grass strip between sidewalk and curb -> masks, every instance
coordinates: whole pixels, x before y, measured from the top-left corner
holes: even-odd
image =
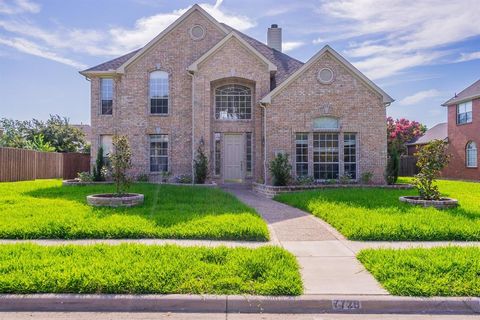
[[[12,245],[0,245],[0,293],[26,294],[31,293],[75,293],[86,294],[90,293],[141,294],[238,294],[261,295],[300,295],[303,291],[299,267],[294,256],[282,248],[270,246],[255,249],[218,247],[218,248],[141,245],[135,244],[76,246],[72,245],[60,246],[43,246],[32,244],[14,244]]]
[[[450,247],[403,249],[371,249],[363,250],[356,256],[390,294],[404,296],[441,296],[458,297],[465,296],[476,297],[480,296],[480,247],[460,247],[448,246]]]

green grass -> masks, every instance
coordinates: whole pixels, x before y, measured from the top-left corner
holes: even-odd
[[[38,238],[63,239],[96,238],[174,238],[238,240],[268,240],[268,232],[266,224],[256,212],[231,195],[216,188],[184,186],[173,186],[153,184],[134,184],[129,191],[145,194],[145,205],[131,208],[95,208],[86,204],[86,196],[90,194],[111,192],[115,189],[113,185],[78,186],[62,186],[59,180],[38,180],[29,182],[0,183],[0,238],[34,239]]]
[[[375,188],[329,189],[282,194],[275,197],[276,200],[309,212],[329,223],[349,239],[358,240],[396,240],[411,241],[422,240],[426,241],[445,240],[480,240],[480,183],[452,181],[438,181],[440,190],[445,195],[459,200],[460,205],[457,209],[441,210],[430,208],[417,207],[399,202],[398,197],[406,195],[416,195],[416,190],[400,190]]]
[[[357,257],[382,285],[392,294],[406,296],[480,296],[480,247],[442,247],[441,248],[396,250],[392,249],[370,249],[361,251]]]
[[[219,248],[164,246],[153,246],[134,244],[111,245],[65,246],[43,246],[31,244],[0,245],[0,293],[74,293],[171,294],[243,294],[266,295],[300,295],[302,291],[302,283],[298,265],[293,255],[278,247],[269,246],[256,249],[219,247]]]

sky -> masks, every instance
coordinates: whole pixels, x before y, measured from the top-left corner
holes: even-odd
[[[290,0],[203,0],[198,3],[215,18],[265,43],[267,26],[275,23],[282,27],[284,53],[305,62],[325,45],[330,45],[396,100],[387,110],[388,115],[398,119],[403,117],[423,123],[430,127],[446,120],[446,109],[440,104],[480,78],[480,0],[320,0],[316,1]],[[143,46],[174,21],[194,3],[194,1],[136,0],[0,0],[0,118],[4,117],[22,120],[34,118],[45,119],[52,113],[68,117],[71,123],[90,123],[90,96],[89,83],[78,71],[114,58]]]

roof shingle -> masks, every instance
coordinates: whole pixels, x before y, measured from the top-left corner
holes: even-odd
[[[457,103],[462,102],[467,99],[476,97],[480,97],[480,80],[479,80],[474,83],[462,91],[458,94],[457,94],[452,98],[442,104],[442,106],[446,106]]]
[[[439,123],[425,132],[425,134],[407,143],[407,145],[419,145],[426,144],[434,140],[446,140],[448,137],[448,128],[447,123]]]

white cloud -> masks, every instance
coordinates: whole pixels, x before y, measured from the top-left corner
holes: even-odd
[[[298,48],[304,45],[305,45],[305,43],[300,41],[293,41],[291,42],[285,42],[282,44],[282,48],[284,52],[288,52]]]
[[[480,51],[475,51],[477,52],[465,53],[461,53],[461,57],[455,62],[464,62],[473,60],[480,59]]]
[[[32,1],[28,0],[18,0],[10,1],[10,3],[5,0],[0,0],[0,13],[5,14],[10,14],[8,15],[23,13],[38,13],[40,10],[40,6],[36,3]]]
[[[394,75],[410,68],[426,64],[438,63],[439,59],[452,53],[445,48],[450,45],[480,35],[480,24],[473,23],[480,14],[480,7],[477,0],[459,0],[455,1],[433,0],[418,1],[392,0],[388,1],[378,0],[332,0],[324,2],[320,7],[319,14],[327,15],[336,19],[335,26],[339,31],[322,35],[329,39],[357,39],[346,52],[347,56],[360,60],[354,65],[367,67],[363,71],[373,78],[382,78]],[[379,66],[379,62],[385,63]]]
[[[398,104],[402,106],[406,106],[415,105],[419,103],[428,99],[437,97],[441,95],[441,92],[435,89],[429,89],[431,90],[420,91],[412,95],[406,97],[399,101]]]
[[[86,67],[84,64],[78,62],[71,59],[60,56],[56,53],[49,50],[41,47],[34,43],[25,39],[20,38],[16,38],[10,39],[0,38],[0,44],[2,44],[16,49],[21,52],[40,57],[54,61],[71,66],[78,69],[82,69]]]

